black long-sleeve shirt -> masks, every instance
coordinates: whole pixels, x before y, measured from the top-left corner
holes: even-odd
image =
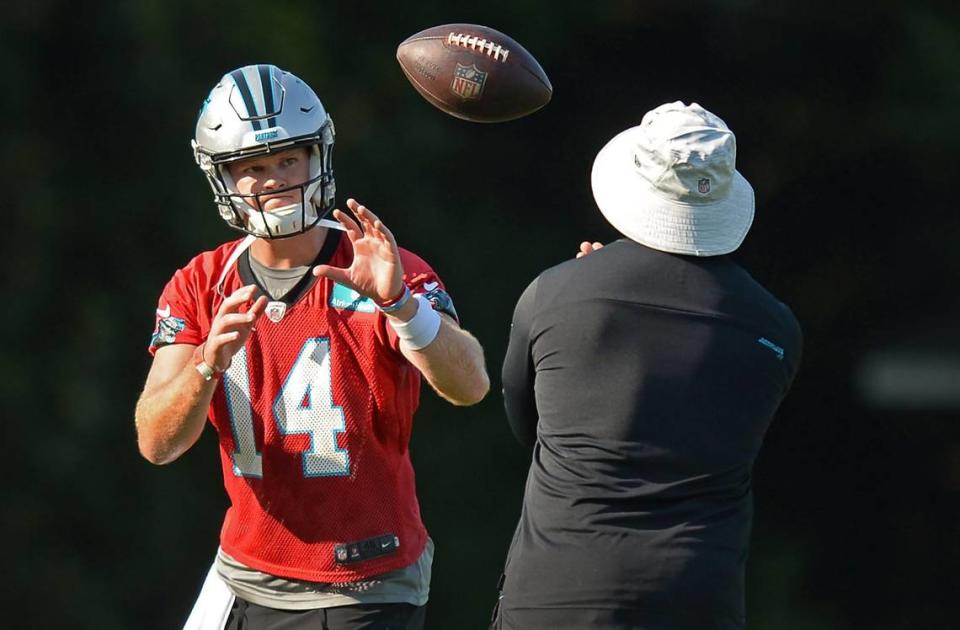
[[[631,628],[744,628],[743,583],[752,516],[751,469],[766,430],[795,375],[800,357],[801,333],[793,314],[728,257],[698,258],[661,253],[625,239],[545,271],[526,290],[517,304],[503,372],[504,399],[510,425],[521,442],[535,444],[519,524],[508,558],[502,604],[506,610],[565,608],[563,627],[578,628],[577,610],[622,609],[631,611]],[[593,616],[585,627],[601,627]]]

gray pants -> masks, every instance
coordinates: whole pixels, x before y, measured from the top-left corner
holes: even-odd
[[[416,606],[404,603],[361,604],[299,611],[281,610],[261,606],[236,598],[223,630],[422,630],[425,624],[426,606]]]

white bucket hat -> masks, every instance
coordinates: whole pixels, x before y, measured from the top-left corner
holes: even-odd
[[[597,205],[610,223],[627,237],[649,247],[666,252],[698,256],[712,256],[730,253],[739,247],[751,226],[754,215],[754,191],[745,178],[735,169],[736,143],[734,134],[721,119],[695,103],[688,105],[678,101],[660,106],[644,115],[640,125],[623,131],[607,143],[596,157],[592,172],[592,188]]]

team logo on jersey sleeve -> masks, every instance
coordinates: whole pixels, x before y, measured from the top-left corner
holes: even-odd
[[[459,320],[457,313],[450,296],[445,290],[440,287],[438,282],[427,282],[422,285],[423,293],[415,292],[421,295],[431,302],[434,310],[448,314],[455,319]]]
[[[374,302],[369,298],[346,286],[335,282],[329,302],[330,306],[343,310],[350,310],[367,313],[373,313],[376,309]]]
[[[154,348],[157,348],[174,343],[176,339],[177,334],[185,328],[185,322],[183,319],[171,316],[158,318],[157,322],[157,326],[151,338],[150,346]],[[166,311],[169,315],[169,306]]]

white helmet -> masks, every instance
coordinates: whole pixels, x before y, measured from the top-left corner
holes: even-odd
[[[220,215],[231,227],[262,238],[283,238],[304,232],[323,220],[333,208],[335,193],[332,153],[335,137],[333,122],[313,90],[296,76],[271,65],[259,64],[246,66],[225,74],[212,90],[202,105],[192,143],[195,159],[211,185]],[[306,147],[309,154],[309,176],[306,182],[290,186],[282,190],[300,189],[300,203],[264,212],[259,196],[283,191],[277,189],[262,193],[240,194],[225,165],[236,160],[278,152],[295,147]],[[337,223],[325,219],[324,224],[339,227]]]

